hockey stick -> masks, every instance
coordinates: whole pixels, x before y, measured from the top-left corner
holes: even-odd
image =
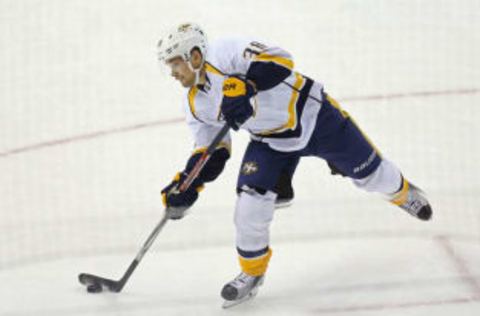
[[[136,256],[123,275],[119,280],[114,280],[105,278],[95,275],[86,273],[82,273],[78,275],[79,282],[87,287],[87,292],[94,293],[100,292],[104,289],[117,293],[121,291],[140,262],[153,243],[159,233],[169,219],[168,210],[166,210],[163,217],[151,233]],[[216,148],[229,130],[229,126],[225,124],[212,141],[205,152],[201,156],[180,186],[179,191],[183,192],[187,190],[200,173]]]

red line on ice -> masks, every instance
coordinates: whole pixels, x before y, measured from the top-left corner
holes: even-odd
[[[174,118],[174,119],[154,121],[152,122],[141,123],[133,125],[97,131],[84,134],[77,135],[65,138],[42,142],[21,147],[5,151],[0,153],[0,157],[5,157],[27,152],[43,149],[49,147],[51,147],[90,139],[94,139],[102,137],[116,134],[125,133],[137,130],[177,123],[183,120],[183,118]]]
[[[447,236],[438,236],[436,239],[437,242],[446,253],[452,260],[458,272],[463,278],[467,284],[471,287],[473,293],[473,297],[480,301],[480,284],[473,275],[464,259],[456,252]]]
[[[180,122],[184,119],[182,118],[174,118],[172,119],[155,121],[151,122],[141,123],[133,125],[115,128],[97,131],[76,135],[69,137],[32,144],[0,152],[0,158],[3,158],[27,152],[35,151],[50,147],[68,144],[102,137],[144,129],[153,127],[157,127]],[[349,101],[364,101],[389,100],[403,98],[435,97],[438,96],[452,95],[475,94],[480,92],[480,89],[473,88],[471,89],[463,89],[436,91],[429,91],[413,92],[389,94],[384,94],[360,96],[353,96],[338,99],[342,102]]]
[[[450,95],[454,95],[475,94],[480,92],[480,89],[473,88],[471,89],[443,90],[437,91],[430,91],[410,92],[404,93],[386,94],[382,95],[380,94],[376,95],[358,96],[347,97],[339,100],[344,101],[359,101],[382,100],[386,100],[406,98],[432,97]]]
[[[402,309],[419,307],[432,306],[444,305],[451,304],[462,304],[476,302],[480,300],[477,298],[456,298],[452,299],[438,300],[411,302],[399,303],[381,303],[377,304],[355,305],[343,307],[319,308],[314,310],[314,314],[329,314],[351,312],[374,311],[384,310],[389,309]]]

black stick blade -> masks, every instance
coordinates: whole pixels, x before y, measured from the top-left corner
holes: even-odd
[[[108,279],[98,276],[86,273],[82,273],[78,275],[78,279],[80,283],[88,287],[88,286],[93,285],[99,285],[103,287],[101,288],[105,288],[113,292],[120,292],[121,288],[119,282],[114,280]]]

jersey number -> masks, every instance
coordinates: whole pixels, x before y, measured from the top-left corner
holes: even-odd
[[[261,43],[254,41],[250,43],[248,47],[244,50],[243,55],[244,58],[252,59],[255,56],[260,54],[260,53],[268,48],[267,46]]]

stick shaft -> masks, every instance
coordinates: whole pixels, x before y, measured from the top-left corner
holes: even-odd
[[[120,292],[143,258],[168,220],[169,218],[166,211],[163,217],[153,230],[132,262],[122,277],[118,282],[118,287],[116,292]],[[185,191],[198,176],[216,148],[228,132],[229,131],[229,127],[226,123],[212,141],[208,148],[202,155],[186,178],[179,189],[181,192]]]
[[[226,123],[215,137],[207,148],[207,149],[202,155],[192,169],[183,182],[179,188],[179,191],[182,192],[186,191],[192,183],[198,176],[216,148],[220,143],[221,141],[229,131],[229,127]]]

